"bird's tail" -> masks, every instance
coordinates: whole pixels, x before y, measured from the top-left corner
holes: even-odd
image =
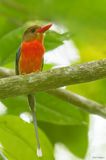
[[[28,99],[29,107],[30,107],[33,119],[34,126],[35,130],[36,139],[37,143],[37,155],[38,157],[42,157],[42,153],[40,145],[39,137],[38,132],[37,122],[36,115],[36,106],[35,97],[32,95],[28,95]]]

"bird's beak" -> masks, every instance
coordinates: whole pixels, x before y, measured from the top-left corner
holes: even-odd
[[[49,29],[52,25],[53,24],[49,24],[45,26],[43,26],[38,29],[37,30],[38,33],[43,33],[48,30],[49,30]]]

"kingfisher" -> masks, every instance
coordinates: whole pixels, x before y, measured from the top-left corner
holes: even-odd
[[[25,74],[29,74],[34,72],[36,73],[42,70],[43,66],[43,62],[45,50],[44,43],[44,33],[53,25],[51,24],[47,24],[49,25],[42,26],[34,25],[30,27],[24,32],[21,44],[17,52],[16,57],[16,75]],[[42,152],[41,148],[40,143],[38,132],[37,122],[36,113],[36,106],[35,99],[34,95],[30,94],[26,97],[28,97],[28,101],[29,105],[32,115],[35,132],[36,139],[37,143],[37,155],[38,157],[42,157]]]

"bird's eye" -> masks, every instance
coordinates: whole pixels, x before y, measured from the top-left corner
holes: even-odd
[[[34,33],[35,32],[35,28],[31,29],[31,32]]]

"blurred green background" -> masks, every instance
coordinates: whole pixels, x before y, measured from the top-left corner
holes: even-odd
[[[37,24],[43,25],[47,23],[52,23],[57,26],[57,30],[52,30],[47,33],[45,37],[45,46],[47,51],[51,51],[51,53],[57,48],[62,45],[63,45],[65,40],[69,41],[72,40],[77,50],[78,48],[80,59],[74,63],[79,63],[105,58],[106,56],[106,0],[97,1],[99,0],[62,0],[64,1],[56,0],[0,0],[0,66],[2,66],[10,68],[14,68],[14,64],[16,52],[21,42],[22,35],[24,30],[29,26],[36,23]],[[37,115],[40,129],[39,132],[44,155],[42,160],[53,160],[54,158],[53,154],[54,148],[55,143],[59,142],[65,145],[73,154],[82,159],[85,157],[88,147],[88,133],[89,121],[88,114],[79,109],[72,105],[46,93],[36,93],[37,105]],[[26,112],[30,112],[27,104],[26,97],[22,96],[20,97],[13,97],[0,101],[7,107],[5,115],[1,114],[0,119],[0,146],[1,158],[6,157],[10,160],[29,160],[33,160],[34,158],[38,159],[36,156],[35,149],[36,143],[34,140],[33,126],[31,123],[29,124],[19,119],[20,114]],[[106,97],[105,99],[106,91],[106,80],[102,80],[84,84],[68,86],[67,89],[102,103],[106,103]],[[49,69],[55,64],[45,64],[44,67],[45,69]]]

